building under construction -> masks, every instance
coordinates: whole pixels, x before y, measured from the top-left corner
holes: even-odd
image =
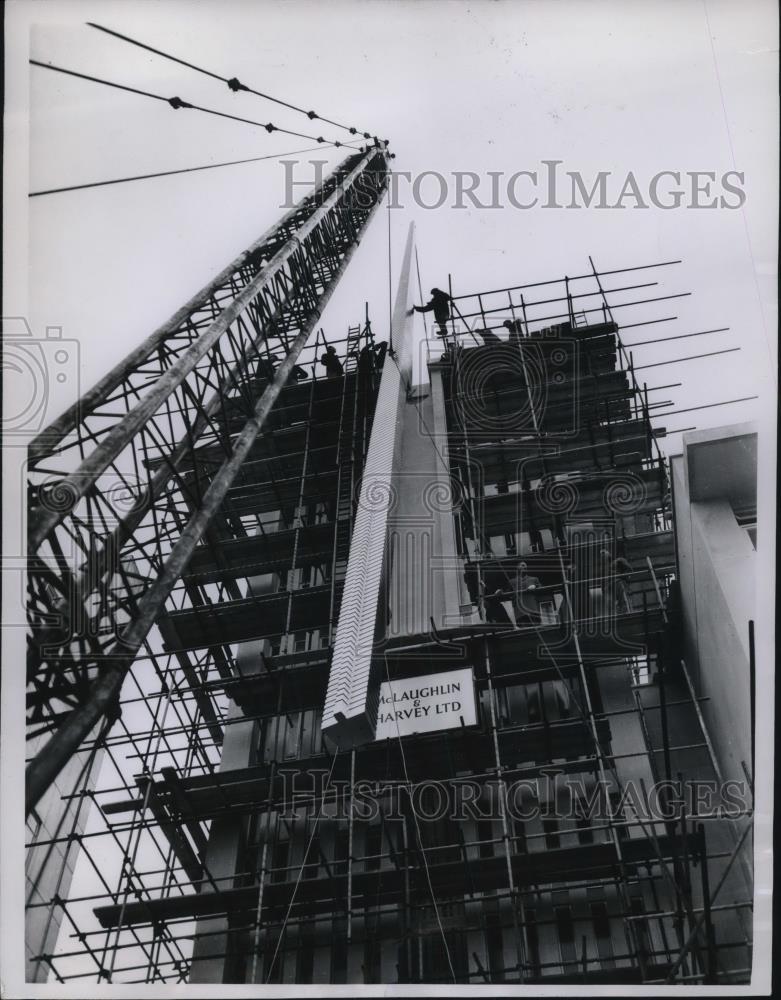
[[[450,315],[423,339],[415,335],[412,230],[406,243],[390,326],[380,331],[361,305],[354,328],[326,337],[318,320],[388,185],[388,152],[379,143],[351,157],[31,445],[29,726],[38,751],[28,766],[28,812],[61,801],[60,823],[30,824],[31,856],[80,848],[67,896],[56,881],[30,877],[31,928],[43,910],[60,930],[36,949],[28,935],[28,975],[57,982],[588,984],[732,984],[749,982],[752,968],[751,760],[742,761],[746,787],[724,791],[718,746],[685,659],[673,497],[653,387],[640,382],[607,296],[633,288],[638,268],[583,275],[465,295],[450,287]]]

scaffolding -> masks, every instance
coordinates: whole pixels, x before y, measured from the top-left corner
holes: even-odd
[[[454,296],[447,334],[429,347],[429,375],[441,388],[455,531],[465,602],[461,619],[444,628],[389,638],[377,648],[384,680],[411,678],[457,664],[472,668],[479,719],[474,726],[382,740],[340,752],[321,737],[320,725],[360,483],[382,370],[396,360],[366,320],[334,345],[343,373],[325,377],[317,364],[327,344],[321,330],[294,356],[280,331],[280,346],[291,360],[263,421],[181,567],[108,717],[85,733],[78,752],[104,759],[99,784],[78,778],[69,796],[89,813],[36,848],[79,842],[82,894],[32,903],[61,909],[65,927],[55,953],[38,956],[58,981],[162,982],[663,983],[728,984],[750,979],[752,889],[742,870],[752,804],[725,816],[718,795],[705,812],[684,801],[688,782],[722,778],[695,690],[682,660],[669,477],[650,386],[640,383],[594,265],[590,274],[543,283],[555,296],[530,299],[528,286]],[[138,555],[143,545],[170,546],[201,510],[254,404],[276,382],[267,339],[262,353],[235,356],[246,376],[202,417],[208,430],[176,457],[175,480],[160,428],[142,430],[143,472],[159,488],[147,537],[125,519],[119,569],[103,576],[96,642],[107,647],[103,625],[111,602],[133,620],[137,591],[156,559]],[[101,673],[85,653],[75,666],[57,659],[31,673],[31,723],[49,729],[59,718],[52,693],[70,706]],[[107,437],[96,409],[74,451]],[[424,800],[434,784],[445,790],[449,807],[432,819]],[[85,572],[97,572],[104,551],[86,547]],[[56,444],[38,466],[43,475],[62,451]],[[136,368],[140,381],[149,380],[149,352]],[[96,508],[102,503],[86,487],[79,496]],[[562,808],[562,776],[572,803]],[[116,407],[115,386],[102,401]]]

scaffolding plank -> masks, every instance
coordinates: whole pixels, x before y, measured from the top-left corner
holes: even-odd
[[[281,635],[287,632],[288,597],[292,594],[292,607],[289,631],[327,629],[329,624],[331,601],[331,589],[329,585],[288,591],[171,612],[159,619],[158,623],[166,651],[199,649],[222,644],[228,644]]]
[[[300,528],[227,539],[220,547],[221,566],[211,547],[203,546],[196,549],[183,576],[185,580],[200,583],[239,578],[330,561],[333,550],[335,527],[332,521],[318,524],[305,525]],[[337,544],[349,542],[349,524],[343,520],[337,526]],[[296,550],[295,565],[293,561],[294,546]]]
[[[127,903],[124,908],[115,904],[94,908],[102,928],[114,927],[122,913],[124,926],[169,920],[254,910],[257,904],[258,886],[220,890]],[[618,874],[619,858],[612,842],[567,848],[549,849],[511,855],[513,874],[517,884],[524,887],[580,880],[613,879]],[[286,882],[267,881],[264,887],[264,915],[271,922],[286,910],[295,887],[295,902],[311,913],[315,907],[338,912],[343,909],[346,896],[347,874],[297,880],[295,871]],[[427,869],[420,865],[411,865],[404,869],[410,876],[412,899],[430,900],[430,885],[438,896],[458,894],[463,892],[464,861],[439,862],[429,861]],[[386,904],[402,896],[404,882],[395,866],[384,869],[353,873],[353,906],[374,905],[379,895]],[[506,886],[507,868],[504,856],[468,860],[475,886],[484,893]],[[630,869],[658,861],[657,847],[651,838],[637,837],[622,842],[623,863]],[[680,849],[680,838],[665,836],[656,839],[663,857],[667,858]]]

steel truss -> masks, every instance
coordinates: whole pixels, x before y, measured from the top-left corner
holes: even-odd
[[[218,582],[211,592],[193,580],[179,585],[185,565],[202,537],[219,556],[219,528],[214,519],[297,362],[314,363],[314,349],[306,343],[386,188],[388,159],[383,146],[350,156],[313,194],[303,200],[30,445],[29,600],[31,633],[28,659],[29,719],[33,732],[56,730],[27,768],[28,812],[95,725],[115,713],[123,678],[169,599],[179,607],[204,607],[236,595],[232,582]],[[192,684],[200,673],[185,655],[178,665]],[[214,666],[225,675],[230,669],[224,650],[213,651]],[[273,380],[262,382],[263,362],[277,365]],[[209,466],[193,473],[199,455],[208,452]],[[201,698],[201,712],[214,722],[214,710]]]

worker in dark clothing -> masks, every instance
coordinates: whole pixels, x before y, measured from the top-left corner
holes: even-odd
[[[631,612],[632,608],[631,604],[629,583],[633,569],[631,565],[625,558],[618,556],[614,558],[608,549],[602,549],[600,553],[602,564],[602,589],[606,615],[613,608],[620,613]]]
[[[270,355],[267,357],[258,359],[257,366],[257,377],[273,380],[276,369],[276,363],[280,359],[275,355]]]
[[[528,574],[526,561],[521,561],[518,565],[514,586],[514,593],[515,597],[514,608],[517,626],[530,621],[535,623],[539,622],[540,616],[538,592],[541,586],[541,581],[536,577]]]
[[[348,356],[357,358],[357,370],[359,375],[368,375],[373,370],[374,364],[374,352],[372,344],[368,343],[359,350],[350,351]]]
[[[279,360],[277,355],[272,354],[265,358],[258,359],[257,370],[257,377],[266,379],[270,381],[274,378]],[[294,365],[291,371],[290,376],[294,381],[299,382],[305,380],[308,376],[306,370],[299,365]]]
[[[357,368],[359,375],[367,375],[381,370],[388,347],[386,340],[375,344],[367,344],[359,351],[351,351],[349,355],[357,358]]]
[[[381,367],[387,348],[387,342],[384,341],[376,345],[369,343],[364,346],[357,354],[359,373],[366,373],[375,371]]]
[[[465,581],[471,602],[478,603],[480,594],[479,579],[477,568],[474,563],[467,563],[463,576]]]
[[[333,346],[328,346],[325,353],[320,357],[320,363],[326,368],[327,378],[331,379],[335,379],[343,376],[344,372],[342,364],[337,355],[336,350]]]
[[[481,337],[486,346],[491,346],[502,342],[498,336],[490,330],[486,329],[479,329],[474,332]]]
[[[431,300],[424,306],[413,306],[413,311],[419,312],[423,313],[433,311],[435,320],[439,328],[440,336],[447,336],[447,322],[450,318],[450,305],[452,300],[448,294],[437,288],[431,288]]]
[[[524,336],[522,324],[520,320],[505,320],[502,325],[508,329],[509,335],[508,341],[512,344],[519,345]]]
[[[483,605],[485,613],[485,618],[488,623],[504,625],[512,627],[512,621],[506,609],[502,603],[504,596],[500,588],[496,588],[493,592],[487,593],[483,584],[482,590],[483,596]]]

